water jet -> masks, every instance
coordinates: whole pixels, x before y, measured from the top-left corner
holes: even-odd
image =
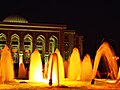
[[[32,52],[30,60],[30,64],[29,68],[30,66],[29,71],[29,81],[32,82],[41,82],[43,78],[42,67],[42,62],[40,54],[38,50],[36,48],[33,53]]]
[[[51,54],[48,62],[48,66],[46,70],[46,74],[47,76],[48,77],[44,78],[44,74],[42,71],[42,62],[40,54],[38,50],[37,49],[31,54],[30,61],[29,76],[29,80],[25,80],[21,81],[17,80],[15,80],[20,82],[18,83],[26,83],[28,84],[34,82],[40,83],[41,82],[49,86],[55,86],[60,87],[64,86],[68,87],[74,84],[75,85],[80,82],[84,82],[87,83],[92,84],[96,83],[98,79],[97,79],[96,75],[98,71],[98,69],[102,55],[104,57],[106,57],[102,59],[105,61],[105,64],[109,70],[111,75],[111,80],[116,80],[116,82],[119,82],[120,76],[119,71],[120,73],[120,69],[118,72],[117,59],[115,53],[109,44],[110,43],[104,42],[98,49],[96,53],[95,58],[93,61],[94,63],[92,64],[89,54],[86,54],[83,59],[81,57],[80,59],[80,54],[78,49],[77,48],[73,48],[73,50],[70,56],[69,55],[69,60],[64,62],[64,61],[61,55],[60,56],[60,52],[57,48],[54,53]],[[0,81],[4,82],[13,80],[16,77],[13,77],[14,75],[13,67],[11,62],[12,62],[10,54],[8,47],[7,46],[4,53],[4,49],[1,51],[3,51],[2,56],[0,60]],[[20,67],[22,67],[20,71],[21,74],[19,75],[22,79],[25,75],[25,70],[24,65],[21,57],[20,61],[21,59]],[[11,63],[11,69],[9,68],[11,72],[3,72],[6,64],[9,65],[8,62]],[[10,80],[6,79],[6,77],[10,77],[8,73],[11,73],[12,77]],[[99,80],[108,82],[107,81],[107,79],[104,79],[104,81],[102,78]],[[113,81],[109,81],[110,83]],[[7,62],[4,62],[5,61]],[[65,65],[66,64],[68,65]]]
[[[7,45],[6,44],[2,51],[1,57],[0,61],[1,59],[0,64],[0,73],[1,71],[0,76],[2,81],[0,82],[7,82],[14,81],[14,77],[15,79],[14,74],[14,64],[11,53]]]

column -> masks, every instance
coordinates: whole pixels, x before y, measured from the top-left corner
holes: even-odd
[[[45,53],[47,50],[49,54],[49,36],[48,38],[49,34],[47,33],[46,32],[46,36],[45,39],[46,37],[45,43],[46,47],[45,45],[45,51],[46,49]]]

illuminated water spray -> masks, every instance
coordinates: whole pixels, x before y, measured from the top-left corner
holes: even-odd
[[[91,59],[89,55],[90,54],[86,54],[83,59],[81,67],[81,79],[79,80],[87,81],[91,81],[92,77],[92,64]]]
[[[99,48],[96,53],[96,56],[95,57],[93,70],[92,79],[94,79],[95,78],[98,67],[100,60],[101,56],[105,56],[107,61],[108,66],[107,69],[108,67],[110,71],[110,75],[112,79],[116,79],[118,74],[118,67],[117,62],[115,57],[116,57],[114,52],[112,48],[113,47],[109,47],[111,46],[106,42],[104,42]]]
[[[117,77],[118,82],[120,79],[120,66],[119,69]]]
[[[14,65],[13,61],[10,51],[7,45],[6,44],[2,51],[0,65],[0,73],[1,71],[0,76],[0,82],[7,82],[15,80],[14,79],[14,67],[13,63]]]
[[[68,70],[67,75],[68,73],[67,77],[71,80],[80,80],[81,76],[80,78],[81,72],[81,64],[82,62],[81,61],[79,52],[77,48],[74,48],[70,58],[69,61]]]
[[[91,81],[92,77],[91,74],[92,76],[92,65],[91,60],[89,55],[87,54],[84,56],[83,61],[81,60],[79,52],[77,48],[74,48],[72,53],[70,57],[69,56],[68,64],[68,68],[67,75],[68,73],[67,77],[71,80],[78,80],[87,81]]]
[[[65,79],[65,75],[68,81],[69,80],[73,80],[90,81],[94,81],[97,71],[101,57],[104,56],[106,61],[106,63],[108,67],[110,72],[109,73],[112,79],[115,79],[120,80],[120,68],[118,73],[117,59],[113,50],[107,42],[104,42],[99,48],[96,53],[95,59],[94,61],[94,65],[92,69],[92,65],[91,60],[89,54],[86,54],[83,59],[82,61],[80,57],[79,50],[76,48],[74,48],[72,53],[70,57],[69,55],[69,59],[67,62],[63,63],[63,59],[61,55],[59,50],[57,48],[54,53],[52,53],[49,59],[47,71],[47,80],[44,80],[48,82],[47,83],[50,81],[49,85],[50,84],[57,85],[57,86],[62,85],[62,84]],[[13,60],[11,56],[11,54],[8,47],[5,44],[4,50],[3,48],[0,62],[0,82],[6,82],[14,80],[14,73]],[[42,62],[40,54],[38,50],[36,49],[31,55],[30,59],[29,74],[29,81],[32,82],[44,82],[42,70]],[[23,62],[21,61],[19,71],[19,75],[17,75],[21,78],[24,78],[26,74],[26,71]],[[19,59],[21,60],[23,59]]]
[[[43,78],[42,69],[42,62],[40,54],[38,50],[37,49],[35,50],[34,51],[31,55],[30,62],[29,75],[29,81],[32,82],[41,82]]]
[[[18,73],[18,78],[22,78],[21,79],[26,77],[27,73],[27,70],[25,68],[24,63],[20,63]]]
[[[58,49],[56,49],[55,53],[51,54],[49,61],[48,74],[49,85],[50,84],[51,84],[59,86],[62,82],[62,80],[63,80],[65,76],[64,71],[64,66],[62,56],[61,57],[60,53]]]
[[[58,57],[56,53],[52,53],[54,54],[51,54],[49,62],[49,66],[48,69],[49,67],[48,71],[48,75],[49,85],[53,85],[51,84],[56,83],[59,85],[59,70],[58,61]]]
[[[58,48],[56,48],[55,53],[57,53],[58,59],[59,70],[60,74],[59,72],[59,77],[60,79],[64,79],[65,75],[64,68],[63,57],[62,57]]]
[[[68,76],[68,68],[70,60],[70,56],[69,55],[68,60],[64,60],[64,66],[65,78],[69,77]]]

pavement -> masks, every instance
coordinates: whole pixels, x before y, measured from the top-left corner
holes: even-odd
[[[67,80],[63,82],[60,86],[57,86],[53,84],[53,86],[49,86],[48,84],[41,82],[37,83],[22,81],[17,81],[4,83],[0,83],[0,90],[86,90],[88,89],[93,90],[97,90],[101,89],[104,90],[102,89],[107,90],[112,90],[110,89],[115,90],[113,89],[118,90],[120,90],[120,82],[115,83],[115,81],[113,80],[108,80],[104,79],[100,80],[98,78],[98,80],[96,79],[94,84],[91,84],[91,82],[85,81],[69,81]]]

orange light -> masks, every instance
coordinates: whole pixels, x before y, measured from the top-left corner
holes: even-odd
[[[12,49],[12,52],[16,53],[17,51],[17,49]]]

